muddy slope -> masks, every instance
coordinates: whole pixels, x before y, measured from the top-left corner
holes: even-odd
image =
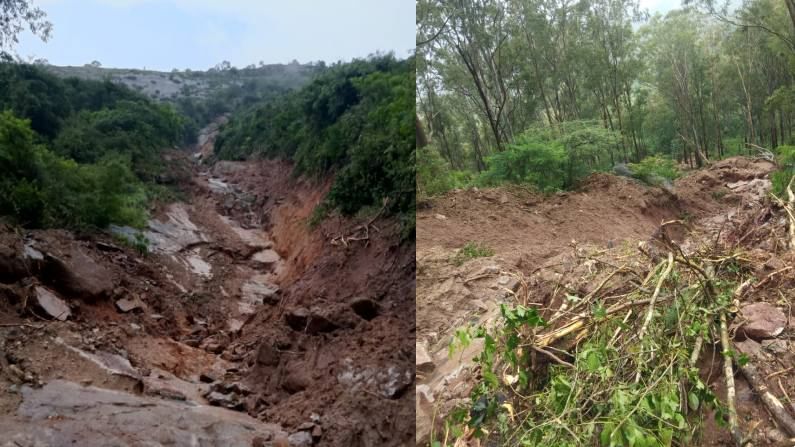
[[[499,320],[499,305],[515,303],[515,295],[525,296],[547,316],[559,308],[566,293],[585,294],[599,286],[616,266],[647,262],[637,248],[640,241],[653,251],[651,242],[663,221],[679,219],[689,224],[689,230],[680,228],[667,235],[692,251],[700,244],[718,242],[743,250],[758,268],[754,273],[760,282],[772,272],[792,264],[793,255],[777,241],[786,237],[785,225],[766,200],[772,164],[743,158],[731,158],[690,173],[677,181],[671,193],[616,176],[599,174],[589,177],[577,191],[545,197],[517,188],[456,191],[427,203],[418,211],[417,294],[417,445],[426,445],[433,429],[444,434],[443,416],[457,405],[466,405],[471,387],[478,373],[471,360],[483,347],[476,342],[451,359],[446,352],[455,329],[469,324],[491,326]],[[795,374],[780,372],[795,365],[795,348],[791,341],[795,328],[791,323],[777,339],[750,343],[756,361],[765,374],[776,374],[769,384],[786,405],[792,405],[785,391],[795,386]],[[779,434],[747,383],[738,377],[738,404],[745,429],[757,425],[754,435],[755,445],[781,445],[772,440]],[[768,303],[785,311],[794,296],[788,292],[795,279],[788,273],[747,295],[743,304]],[[468,241],[484,243],[495,251],[494,256],[473,259],[458,266],[450,259]],[[731,442],[727,432],[707,417],[702,445],[727,445]],[[706,379],[722,393],[719,361],[705,367]],[[626,277],[607,284],[605,289],[620,294]]]
[[[161,205],[143,232],[144,245],[134,229],[117,227],[104,234],[78,235],[63,231],[29,231],[3,226],[0,230],[0,428],[23,446],[35,442],[51,445],[103,445],[111,439],[119,445],[154,443],[183,445],[188,437],[206,445],[403,445],[413,437],[414,245],[401,241],[397,222],[379,217],[364,230],[362,220],[333,218],[312,229],[306,221],[329,185],[291,177],[290,166],[276,162],[220,163],[212,167],[197,164],[191,154],[177,152],[167,155],[169,178],[182,191],[180,201]],[[160,422],[171,429],[155,429]]]

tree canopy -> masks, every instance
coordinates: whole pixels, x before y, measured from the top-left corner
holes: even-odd
[[[583,176],[595,170],[608,170],[618,163],[658,163],[662,172],[668,160],[695,167],[712,160],[765,147],[772,149],[792,141],[793,49],[793,22],[789,0],[751,0],[734,9],[718,2],[696,1],[664,15],[645,12],[637,0],[603,0],[581,1],[557,0],[420,0],[417,4],[417,105],[418,125],[431,143],[420,151],[434,152],[445,161],[442,167],[451,178],[486,184],[502,181],[532,183],[542,189],[570,188]],[[557,181],[549,182],[547,172],[559,163],[566,165]],[[418,175],[419,189],[425,191],[425,184],[441,182]],[[433,161],[436,157],[417,154],[420,160]],[[456,181],[447,181],[447,186],[463,186]],[[538,139],[545,132],[551,137]]]

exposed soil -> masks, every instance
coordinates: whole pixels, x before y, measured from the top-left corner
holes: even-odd
[[[566,292],[586,294],[599,286],[616,267],[648,262],[636,247],[642,242],[647,253],[655,257],[655,240],[662,222],[677,219],[687,224],[665,227],[666,235],[689,251],[703,244],[719,243],[736,247],[747,256],[760,282],[774,271],[793,264],[794,254],[780,242],[786,240],[786,219],[772,208],[768,198],[770,162],[733,157],[702,170],[690,172],[676,182],[672,191],[648,187],[629,179],[601,173],[588,177],[576,191],[546,197],[517,187],[476,190],[454,191],[418,206],[417,225],[417,330],[417,445],[426,445],[432,432],[443,433],[442,418],[457,405],[466,405],[477,370],[471,360],[482,348],[476,341],[462,353],[449,358],[446,351],[455,330],[468,324],[492,326],[499,320],[499,303],[513,303],[515,294],[525,296],[547,317],[560,308]],[[795,389],[795,352],[792,342],[795,330],[791,318],[782,334],[761,344],[748,338],[749,355],[765,376],[776,373],[768,384],[770,390],[795,412],[786,391]],[[756,445],[780,445],[782,435],[747,382],[738,373],[737,400],[742,427]],[[795,276],[790,270],[746,294],[742,303],[767,302],[788,313]],[[719,347],[717,356],[702,355],[702,376],[724,396]],[[727,431],[707,417],[699,445],[734,445]],[[472,259],[457,267],[451,258],[468,242],[477,242],[494,250],[494,256]],[[630,278],[616,275],[602,289],[607,296],[624,293]],[[737,341],[744,339],[738,318],[733,332]]]
[[[206,167],[188,153],[174,152],[165,157],[169,173],[161,178],[181,190],[181,201],[160,205],[145,232],[149,253],[141,254],[132,229],[116,227],[106,234],[77,235],[64,231],[26,231],[5,226],[0,229],[0,427],[21,445],[119,445],[181,444],[189,434],[204,445],[316,445],[341,446],[402,445],[410,443],[414,432],[412,401],[414,394],[414,244],[401,240],[399,224],[393,219],[380,217],[370,224],[367,239],[338,237],[359,233],[369,218],[351,219],[332,217],[311,229],[307,221],[331,184],[292,177],[289,163],[272,161],[222,162]],[[106,405],[132,409],[88,422],[80,415],[106,412]],[[153,430],[151,424],[169,425],[168,415],[186,413],[170,430]],[[115,433],[117,423],[129,427]],[[49,405],[52,396],[64,396]]]

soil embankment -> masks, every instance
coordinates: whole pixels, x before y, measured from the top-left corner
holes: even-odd
[[[621,265],[644,268],[646,253],[654,256],[654,241],[662,230],[688,253],[696,253],[703,244],[735,247],[759,281],[793,262],[793,254],[778,241],[786,240],[786,220],[770,208],[768,174],[775,168],[768,162],[737,157],[721,161],[701,170],[690,172],[676,182],[672,192],[645,186],[633,180],[599,173],[587,178],[578,190],[547,197],[519,188],[454,191],[421,205],[417,217],[417,352],[417,445],[425,445],[432,431],[443,433],[442,417],[458,405],[468,405],[469,392],[479,373],[471,360],[482,348],[477,339],[461,353],[449,358],[447,349],[455,330],[466,325],[498,325],[500,303],[512,304],[520,294],[546,317],[560,310],[567,294],[584,296],[602,286],[605,293],[618,294],[623,286],[621,279],[607,277]],[[758,343],[748,337],[753,360],[763,371],[781,381],[768,384],[780,399],[790,405],[785,390],[795,388],[795,374],[780,372],[795,365],[795,356],[790,339],[795,330],[791,321],[783,333]],[[774,445],[773,437],[781,436],[746,382],[738,376],[737,401],[744,432],[753,437],[755,445]],[[751,306],[775,307],[787,314],[790,293],[777,294],[795,283],[794,275],[784,272],[745,296],[738,308],[750,316]],[[476,258],[459,265],[453,261],[455,252],[471,241],[493,249],[494,256]],[[716,426],[712,418],[706,418],[702,445],[719,445],[731,441],[727,431]],[[724,394],[719,357],[706,354],[713,360],[700,365],[707,381]],[[732,331],[738,331],[737,342],[742,339],[743,316],[738,318]],[[659,229],[663,221],[679,220],[684,224]],[[642,242],[645,254],[637,249]]]

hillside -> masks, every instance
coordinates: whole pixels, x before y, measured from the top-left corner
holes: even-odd
[[[182,70],[174,70],[170,72],[164,72],[142,69],[108,68],[89,65],[81,66],[67,66],[39,65],[59,77],[73,77],[84,79],[101,81],[107,79],[127,86],[154,99],[175,101],[182,97],[209,98],[227,89],[241,87],[248,90],[261,89],[267,86],[293,89],[304,85],[318,69],[314,64],[271,64],[239,69],[232,67],[204,71]]]

